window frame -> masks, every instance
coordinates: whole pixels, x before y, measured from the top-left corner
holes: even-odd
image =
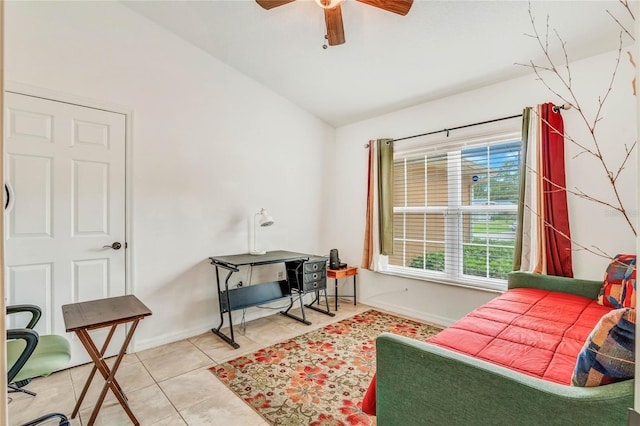
[[[452,191],[447,182],[447,195],[449,200],[456,201],[453,207],[445,206],[394,206],[394,214],[426,213],[440,213],[444,215],[445,226],[455,228],[455,242],[449,243],[452,235],[445,229],[444,240],[446,254],[445,259],[445,271],[441,272],[389,264],[389,256],[379,255],[378,272],[398,276],[482,290],[503,291],[507,289],[507,279],[490,278],[464,274],[464,229],[460,222],[465,214],[507,212],[517,215],[518,205],[463,205],[461,194],[463,188],[459,185]],[[519,143],[522,151],[521,121],[518,116],[517,125],[514,120],[490,129],[486,127],[472,132],[468,131],[454,139],[441,138],[420,143],[411,142],[409,146],[399,151],[406,159],[414,153],[419,152],[429,156],[446,154],[447,158],[447,166],[451,161],[451,155],[457,158],[452,167],[448,167],[448,183],[455,173],[454,179],[460,180],[464,172],[462,164],[462,151],[469,148],[482,147],[510,143]],[[425,244],[429,242],[425,234],[421,241]],[[520,155],[518,168],[524,159]]]

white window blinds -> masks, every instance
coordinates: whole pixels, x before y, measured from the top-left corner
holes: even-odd
[[[394,254],[389,256],[387,270],[467,282],[495,288],[503,288],[507,272],[512,271],[519,188],[521,147],[520,132],[493,131],[482,135],[462,135],[454,140],[440,137],[439,141],[412,141],[405,145],[394,146]],[[515,126],[519,126],[519,120],[515,120]]]

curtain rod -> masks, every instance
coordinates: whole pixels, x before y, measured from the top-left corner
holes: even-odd
[[[486,121],[469,124],[455,127],[448,129],[439,130],[405,137],[391,140],[386,142],[387,144],[399,141],[425,136],[446,132],[448,137],[450,131],[480,125],[496,122],[519,117],[522,117],[522,114],[515,115],[499,118]],[[557,113],[561,110],[568,110],[572,108],[572,104],[566,103],[562,105],[555,105],[551,108],[553,112]],[[368,148],[370,144],[366,143],[363,147]]]
[[[487,124],[491,123],[505,120],[520,117],[522,117],[522,113],[517,115],[514,115],[506,117],[499,118],[486,121],[463,125],[451,128],[447,128],[440,130],[409,136],[392,140],[386,143],[390,143],[409,139],[441,133],[446,132],[448,137],[450,131],[455,130],[466,128],[479,125]]]

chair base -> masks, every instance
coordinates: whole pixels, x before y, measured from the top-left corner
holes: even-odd
[[[22,392],[35,397],[37,395],[36,393],[22,388],[31,382],[31,378],[8,384],[9,389],[9,393]]]
[[[56,417],[60,418],[59,426],[70,426],[70,423],[68,419],[64,414],[58,413],[50,413],[52,414],[47,414],[40,417],[27,423],[20,426],[34,426],[39,424],[43,422]]]

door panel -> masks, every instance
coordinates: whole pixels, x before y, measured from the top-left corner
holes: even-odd
[[[62,304],[125,295],[125,115],[31,96],[5,93],[5,180],[14,190],[14,206],[5,216],[5,262],[9,279],[6,285],[7,304],[26,303],[38,304],[44,310],[39,331],[65,335],[65,328],[61,308]],[[88,362],[89,358],[75,335],[66,334],[72,344],[72,365]],[[115,354],[125,334],[120,329],[110,347],[109,354]],[[96,344],[101,344],[107,331],[95,331]],[[114,241],[122,242],[122,249],[116,250],[109,247]]]
[[[8,293],[12,295],[12,304],[34,304],[40,306],[50,306],[51,298],[52,264],[48,263],[37,264],[9,267],[6,277],[10,287]],[[48,334],[52,333],[52,319],[51,312],[45,311],[35,328],[36,331],[41,334]],[[27,313],[22,313],[9,316],[8,328],[17,328],[24,327],[31,318],[31,314]]]
[[[74,262],[73,279],[73,290],[77,300],[92,300],[102,298],[109,293],[109,284],[108,280],[109,266],[109,259],[104,258],[102,259],[94,259]]]
[[[8,132],[7,137],[13,138],[14,140],[24,142],[46,142],[53,143],[52,135],[54,117],[48,114],[22,110],[15,108],[9,109],[9,115],[7,120],[8,128]]]
[[[101,148],[107,150],[109,149],[109,127],[103,124],[90,122],[79,120],[74,120],[74,135],[73,142],[75,146],[80,146],[84,145],[95,148]]]
[[[6,168],[9,175],[9,180],[15,192],[22,194],[29,194],[29,198],[21,197],[14,201],[13,212],[10,216],[9,226],[7,238],[11,239],[28,238],[51,238],[52,222],[52,205],[51,200],[53,188],[52,167],[52,158],[24,155],[8,155],[8,163]]]
[[[103,236],[108,235],[109,213],[108,209],[109,201],[109,172],[108,163],[104,163],[81,161],[73,161],[73,232],[74,236]]]

